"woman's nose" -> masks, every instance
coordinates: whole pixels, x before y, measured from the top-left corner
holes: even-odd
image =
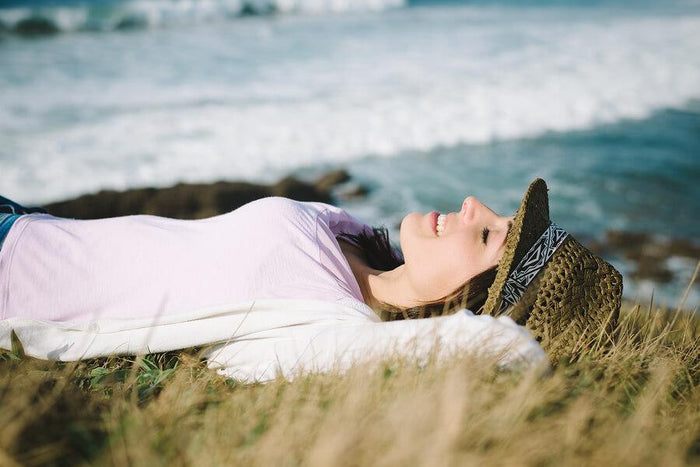
[[[465,220],[470,220],[474,218],[474,216],[478,215],[482,212],[485,207],[481,201],[477,198],[473,196],[468,196],[463,202],[461,212]]]
[[[482,218],[489,217],[491,222],[499,218],[499,216],[474,196],[468,196],[463,202],[461,212],[466,222],[477,217]]]
[[[465,198],[462,204],[461,212],[464,213],[467,209],[468,205],[472,199],[476,199],[476,198],[472,196],[469,196]]]

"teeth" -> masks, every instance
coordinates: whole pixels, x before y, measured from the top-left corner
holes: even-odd
[[[444,224],[446,219],[446,215],[442,214],[440,214],[437,219],[437,225],[436,229],[438,237],[444,230]]]

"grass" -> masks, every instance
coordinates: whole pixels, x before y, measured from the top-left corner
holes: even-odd
[[[560,362],[550,375],[542,377],[533,372],[498,372],[491,363],[468,356],[456,356],[445,364],[430,363],[420,368],[408,361],[390,359],[377,366],[358,366],[342,376],[335,374],[298,376],[292,383],[281,379],[265,385],[242,385],[206,369],[194,350],[129,358],[117,357],[70,363],[49,362],[17,357],[18,351],[0,354],[0,465],[291,465],[331,466],[372,465],[665,465],[700,465],[700,321],[696,314],[628,305],[623,306],[616,343],[608,348],[589,347],[572,359]]]

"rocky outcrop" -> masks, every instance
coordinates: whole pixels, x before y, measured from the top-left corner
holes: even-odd
[[[673,272],[668,265],[668,259],[674,257],[688,258],[700,262],[700,244],[687,239],[675,238],[665,239],[646,233],[615,230],[606,231],[603,241],[592,241],[590,247],[593,251],[605,257],[612,256],[622,257],[632,262],[634,268],[631,274],[634,279],[649,279],[659,283],[664,283],[673,280],[674,276]]]
[[[138,214],[150,214],[183,219],[203,218],[231,211],[251,201],[268,196],[281,196],[301,201],[317,201],[330,203],[332,199],[332,192],[350,181],[350,175],[342,169],[324,174],[314,182],[306,182],[293,177],[286,177],[271,185],[237,182],[221,181],[209,184],[190,184],[182,183],[166,188],[144,188],[121,191],[106,190],[72,199],[49,204],[44,206],[49,213],[57,216],[84,219],[90,219]]]
[[[51,20],[41,17],[31,17],[20,20],[14,27],[14,32],[19,35],[26,36],[40,36],[57,34],[60,30]]]

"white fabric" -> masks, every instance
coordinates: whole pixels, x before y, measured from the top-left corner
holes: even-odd
[[[27,355],[45,359],[68,361],[114,354],[144,354],[214,344],[205,353],[209,367],[218,369],[220,373],[245,382],[268,381],[278,376],[289,378],[303,372],[344,371],[354,363],[376,361],[395,355],[416,358],[419,362],[427,359],[437,339],[441,356],[457,351],[466,351],[498,356],[502,365],[539,365],[546,361],[545,353],[527,331],[506,317],[475,316],[466,310],[450,316],[418,320],[382,322],[365,306],[298,299],[267,299],[215,307],[177,315],[166,315],[156,319],[101,320],[89,323],[63,323],[23,318],[10,318],[0,321],[0,348],[11,349],[11,330],[15,331]]]

